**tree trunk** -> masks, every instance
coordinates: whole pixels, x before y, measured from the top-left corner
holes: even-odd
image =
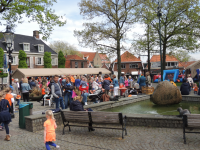
[[[150,45],[149,38],[149,24],[147,25],[148,27],[147,37],[148,47],[148,71],[150,74],[150,48],[149,43]]]
[[[164,42],[163,45],[163,70],[167,69],[166,68],[166,42]]]
[[[117,58],[118,72],[118,79],[120,79],[121,73],[121,58],[120,45],[120,41],[118,38],[117,43]]]

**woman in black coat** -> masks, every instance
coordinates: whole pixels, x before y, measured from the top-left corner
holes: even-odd
[[[180,88],[181,94],[184,95],[189,95],[190,91],[190,87],[189,82],[188,84],[184,78],[183,81],[183,82]]]
[[[6,93],[2,92],[0,94],[0,123],[3,123],[5,127],[6,131],[6,136],[5,140],[8,141],[10,141],[9,129],[8,125],[11,121],[11,116],[9,112],[11,112],[11,108],[9,104],[8,100],[4,99],[5,98],[5,94]]]

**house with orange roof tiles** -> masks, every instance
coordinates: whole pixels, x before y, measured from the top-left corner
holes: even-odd
[[[125,52],[121,55],[121,72],[125,74],[126,75],[128,75],[137,76],[139,72],[141,72],[143,69],[143,65],[141,60],[129,52],[127,51]],[[117,72],[118,70],[118,63],[117,59],[113,62],[114,68],[114,72]]]
[[[88,60],[88,68],[101,68],[102,66],[102,61],[100,56],[98,52],[87,52],[79,51],[79,54],[80,52],[83,56],[83,59]]]
[[[88,62],[88,61],[84,59],[77,55],[69,55],[65,56],[66,61],[65,64],[65,68],[87,68]]]
[[[110,69],[109,68],[111,63],[109,59],[105,53],[99,53],[102,63],[101,69],[102,68]]]

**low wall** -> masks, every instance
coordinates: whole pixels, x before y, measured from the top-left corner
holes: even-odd
[[[41,130],[45,129],[44,128],[43,123],[44,125],[44,123],[47,119],[46,120],[46,115],[44,114],[39,114],[35,115],[25,116],[25,122],[26,130],[30,131],[31,132],[35,132]],[[62,120],[61,115],[60,113],[56,113],[55,115],[54,113],[54,116],[56,120],[57,125],[61,125],[62,124]]]
[[[182,95],[182,101],[187,101],[196,102],[200,102],[200,96],[188,95]]]
[[[126,114],[127,118],[127,125],[134,126],[142,126],[151,127],[168,128],[181,128],[183,127],[183,123],[181,118],[174,116],[169,116],[157,115],[141,114]]]

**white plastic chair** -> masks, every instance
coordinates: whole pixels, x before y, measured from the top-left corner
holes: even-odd
[[[53,95],[51,95],[50,98],[45,97],[44,100],[44,105],[45,107],[45,102],[48,101],[49,105],[50,106],[51,106],[51,102],[52,102]],[[48,95],[48,97],[49,97],[49,96]]]

